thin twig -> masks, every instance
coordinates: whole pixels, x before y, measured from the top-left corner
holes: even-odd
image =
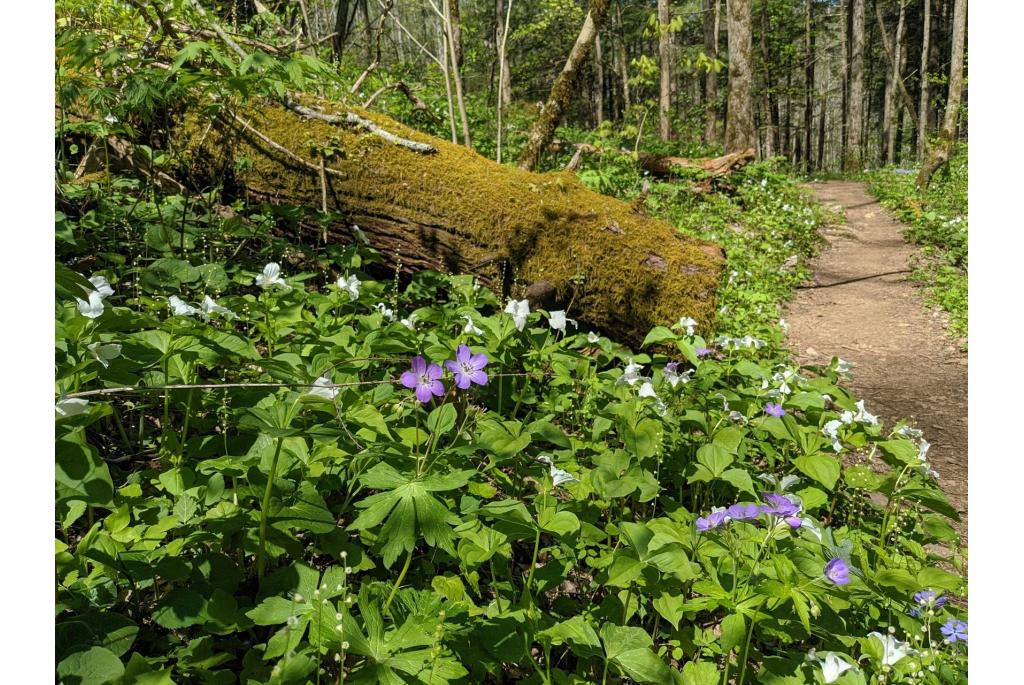
[[[405,147],[416,152],[427,154],[436,153],[437,149],[434,146],[400,137],[387,131],[371,121],[348,111],[344,116],[340,115],[326,114],[317,110],[288,101],[284,105],[289,109],[305,117],[320,120],[334,125],[347,124],[354,125],[367,130],[393,144]]]

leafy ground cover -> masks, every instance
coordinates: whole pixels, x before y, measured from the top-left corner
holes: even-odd
[[[884,168],[865,174],[871,192],[908,227],[905,236],[922,247],[922,257],[916,266],[913,278],[927,285],[929,302],[949,312],[951,332],[958,337],[965,338],[967,334],[968,308],[968,218],[967,213],[968,159],[966,146],[962,146],[951,160],[949,165],[935,177],[926,191],[920,191],[915,184],[916,170]]]
[[[928,473],[926,444],[905,426],[889,432],[842,387],[842,361],[815,370],[792,367],[774,339],[740,331],[777,331],[775,303],[791,281],[777,267],[814,244],[803,208],[782,209],[793,190],[778,173],[754,167],[733,196],[685,204],[666,187],[649,196],[666,215],[724,238],[736,276],[723,295],[722,331],[714,338],[686,322],[652,330],[642,350],[629,350],[554,313],[501,301],[467,277],[423,273],[406,286],[371,277],[372,251],[271,238],[266,208],[243,207],[231,218],[182,197],[159,195],[124,177],[60,187],[57,304],[57,674],[66,682],[682,682],[960,682],[967,676],[962,554],[948,520],[956,515]]]

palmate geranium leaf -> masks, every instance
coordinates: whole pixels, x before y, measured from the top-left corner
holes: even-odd
[[[351,530],[368,530],[384,523],[377,535],[385,567],[390,567],[403,552],[411,552],[420,538],[433,547],[439,547],[454,555],[452,526],[462,523],[460,519],[430,493],[448,491],[464,486],[475,472],[471,470],[454,471],[441,475],[429,475],[417,480],[414,474],[402,473],[382,461],[360,477],[361,483],[367,487],[383,491],[357,502],[356,507],[364,510],[350,526]]]

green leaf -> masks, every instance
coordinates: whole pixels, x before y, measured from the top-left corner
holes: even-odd
[[[113,485],[107,464],[100,459],[96,450],[84,442],[81,432],[74,432],[59,438],[55,445],[56,467],[55,475],[56,487],[56,501],[58,513],[63,519],[71,502],[78,500],[90,506],[113,508]]]
[[[723,650],[729,651],[744,643],[746,631],[746,621],[742,614],[735,613],[728,616],[722,621],[721,628],[721,645]]]
[[[650,331],[642,342],[641,347],[644,347],[668,340],[675,340],[678,336],[668,328],[663,326],[656,326]]]
[[[541,640],[548,640],[553,645],[568,644],[574,653],[585,658],[601,656],[602,652],[600,640],[596,632],[583,616],[578,615],[537,633],[537,638]]]
[[[715,442],[705,444],[698,448],[697,453],[697,461],[709,470],[713,477],[720,477],[733,461],[732,453],[724,446]]]
[[[266,626],[284,624],[292,616],[300,616],[310,611],[309,604],[296,602],[280,596],[272,596],[266,598],[257,606],[245,613],[256,625]]]
[[[162,598],[153,612],[153,620],[159,625],[170,630],[183,628],[201,623],[205,602],[204,598],[198,591],[187,588],[175,588]]]
[[[883,569],[874,576],[874,580],[880,585],[897,588],[909,592],[913,592],[921,588],[916,578],[904,569]]]
[[[93,647],[85,651],[73,653],[60,662],[57,666],[56,673],[62,682],[77,685],[104,685],[123,674],[124,666],[118,657],[111,651],[102,647]]]
[[[426,423],[427,430],[435,435],[435,439],[446,434],[454,428],[457,420],[457,411],[452,403],[447,403],[439,406],[429,413]]]
[[[936,568],[924,568],[918,572],[917,579],[918,585],[923,588],[929,588],[945,590],[953,592],[959,590],[962,584],[962,579],[958,576]]]
[[[793,459],[794,465],[803,473],[825,486],[829,490],[833,489],[840,476],[841,466],[835,458],[820,453],[815,454],[803,455]]]
[[[753,486],[752,480],[748,471],[740,468],[733,468],[725,470],[719,478],[728,482],[742,492],[746,492],[754,496],[757,494]]]

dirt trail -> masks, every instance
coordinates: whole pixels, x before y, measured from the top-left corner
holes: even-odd
[[[802,363],[826,363],[834,355],[855,364],[849,385],[871,413],[879,415],[888,427],[903,416],[922,431],[932,446],[928,458],[940,475],[939,482],[964,519],[957,527],[965,536],[967,525],[967,356],[946,332],[944,313],[925,309],[918,287],[908,280],[908,262],[916,249],[902,240],[903,227],[870,195],[862,183],[839,181],[809,185],[820,203],[846,211],[847,224],[825,229],[828,245],[812,264],[813,281],[798,291],[785,318],[789,324],[789,346]],[[837,282],[888,274],[841,284]]]

